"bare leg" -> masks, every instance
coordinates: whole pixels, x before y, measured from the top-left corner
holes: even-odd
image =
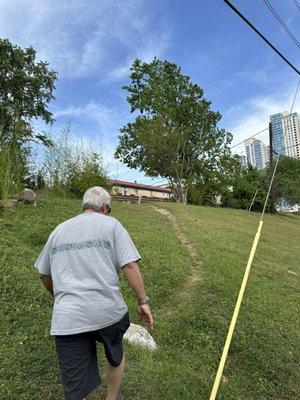
[[[118,391],[120,386],[123,375],[124,370],[125,360],[124,355],[121,364],[117,367],[113,367],[107,360],[106,363],[106,368],[107,390],[107,399],[105,400],[116,400],[117,398]]]

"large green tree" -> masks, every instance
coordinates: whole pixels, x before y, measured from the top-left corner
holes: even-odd
[[[54,98],[53,93],[57,77],[57,73],[49,69],[47,62],[40,61],[36,61],[36,51],[31,47],[23,49],[21,47],[14,45],[7,39],[0,39],[0,176],[1,186],[0,197],[7,197],[17,192],[20,188],[28,172],[27,159],[30,152],[30,142],[34,141],[39,142],[45,145],[52,145],[47,136],[42,132],[37,132],[34,128],[32,123],[33,119],[41,118],[47,125],[53,121],[53,116],[47,107],[48,103]]]
[[[0,39],[0,125],[1,143],[6,142],[16,141],[21,144],[29,140],[40,141],[48,145],[47,138],[40,132],[36,133],[33,128],[31,123],[33,118],[40,118],[50,124],[53,120],[53,114],[48,110],[47,105],[54,98],[53,94],[55,81],[57,78],[57,73],[49,69],[47,62],[40,61],[36,62],[36,51],[31,47],[23,49],[21,47],[14,45],[7,39]]]
[[[289,157],[283,157],[281,156],[279,160],[275,177],[274,182],[274,188],[275,200],[276,204],[280,204],[281,202],[285,202],[291,205],[300,204],[300,159]]]
[[[269,180],[269,174],[264,170],[259,170],[249,165],[248,168],[240,168],[240,171],[236,170],[236,174],[232,181],[232,184],[226,188],[222,194],[222,199],[221,201],[223,206],[235,208],[248,209],[254,199],[251,209],[253,211],[262,211],[263,206],[268,188]]]
[[[196,176],[193,182],[189,186],[188,202],[192,204],[209,204],[207,205],[218,204],[222,201],[222,197],[231,194],[231,190],[237,178],[242,175],[244,170],[238,156],[229,154],[226,154],[221,157],[216,165],[203,167],[203,165],[199,165],[200,169],[196,171]]]
[[[219,113],[211,110],[209,101],[203,97],[203,90],[197,85],[192,83],[189,77],[182,74],[180,67],[168,61],[162,61],[156,58],[152,62],[146,63],[136,59],[131,68],[131,83],[123,88],[128,92],[127,100],[135,117],[133,121],[121,128],[119,137],[120,141],[114,156],[131,168],[138,168],[151,177],[162,177],[167,179],[174,191],[176,198],[181,201],[185,201],[187,188],[195,179],[198,172],[208,169],[216,170],[221,158],[229,152],[229,144],[232,138],[230,134],[218,128],[217,124],[221,117]]]

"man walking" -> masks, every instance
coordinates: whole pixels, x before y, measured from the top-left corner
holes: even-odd
[[[124,360],[122,344],[123,336],[129,326],[128,310],[120,290],[118,273],[121,268],[127,280],[138,300],[137,313],[146,320],[149,328],[153,329],[153,320],[138,263],[140,256],[125,228],[115,218],[109,217],[111,199],[109,193],[101,187],[94,187],[87,190],[83,197],[83,213],[58,225],[50,235],[46,244],[35,263],[44,286],[54,297],[54,301],[51,328],[51,335],[55,336],[56,349],[59,361],[66,400],[82,400],[100,384],[97,360],[96,343],[103,342],[106,358],[107,400],[122,399],[119,389],[124,369]]]

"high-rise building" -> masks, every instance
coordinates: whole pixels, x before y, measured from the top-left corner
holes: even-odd
[[[275,114],[270,116],[270,121],[272,125],[273,143],[273,147],[275,152],[280,155],[284,155],[293,157],[300,158],[300,118],[298,113],[294,113],[290,114],[286,111],[284,112]]]
[[[282,120],[283,116],[288,115],[287,111],[282,113],[278,113],[270,116],[270,121],[272,125],[273,144],[273,148],[275,152],[279,155],[285,155],[284,135],[283,130]]]
[[[298,113],[293,113],[283,117],[282,122],[284,135],[285,155],[291,157],[300,158],[300,117]]]
[[[265,168],[268,162],[269,158],[269,147],[262,142],[256,139],[248,139],[244,142],[246,153],[246,155],[247,165],[251,165],[256,168],[261,170]]]

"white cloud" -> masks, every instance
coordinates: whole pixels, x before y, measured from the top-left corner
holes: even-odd
[[[84,126],[85,122],[92,123],[96,122],[96,127],[92,130],[97,132],[96,137],[101,140],[110,140],[115,143],[119,130],[128,120],[128,114],[126,110],[112,109],[102,104],[92,101],[81,106],[74,106],[72,105],[65,109],[57,110],[53,112],[55,119],[62,119],[65,121],[74,121],[75,123],[79,121],[81,126]],[[88,132],[85,132],[86,135]]]
[[[1,0],[0,5],[0,37],[6,37],[16,44],[23,46],[31,45],[37,50],[39,58],[47,60],[53,69],[57,69],[60,74],[73,77],[87,76],[96,72],[99,76],[108,75],[113,79],[123,75],[127,72],[126,66],[133,57],[146,54],[159,55],[168,47],[168,24],[160,23],[164,16],[159,17],[156,22],[156,31],[152,32],[153,13],[144,0],[91,0],[87,1],[73,0],[64,0],[54,2],[50,0]],[[117,65],[121,62],[121,66]]]
[[[80,143],[81,148],[84,147],[89,148],[94,147],[101,151],[103,158],[103,165],[108,174],[111,179],[116,179],[137,181],[147,183],[152,183],[157,180],[146,177],[144,173],[129,168],[114,157],[116,146],[116,137],[120,127],[128,121],[128,114],[123,114],[98,103],[91,102],[79,107],[71,106],[65,109],[54,112],[54,116],[57,118],[65,118],[74,119],[74,122],[80,118],[96,121],[99,127],[99,135],[92,137],[83,136],[79,134],[75,140],[74,138],[74,143]],[[71,124],[71,130],[73,133],[72,122]]]
[[[134,170],[129,168],[118,160],[114,158],[114,155],[117,143],[117,135],[121,126],[128,122],[128,114],[107,107],[101,104],[93,102],[90,102],[80,107],[71,106],[65,109],[54,111],[55,118],[62,118],[66,120],[71,119],[75,122],[79,119],[83,118],[87,120],[97,121],[96,122],[99,128],[99,135],[92,137],[83,136],[79,133],[73,143],[80,141],[81,147],[83,145],[88,148],[92,146],[101,150],[104,167],[111,179],[117,179],[133,181],[136,180],[140,182],[156,184],[157,178],[153,179],[145,176],[145,174],[137,170]],[[73,132],[72,123],[71,124],[71,132]]]
[[[283,92],[279,92],[266,96],[257,96],[240,105],[231,108],[224,115],[227,121],[227,130],[233,134],[234,139],[231,145],[234,145],[254,134],[267,127],[269,122],[269,116],[276,113],[284,111],[290,111],[293,100],[295,94],[296,84],[295,84]],[[300,112],[300,87],[294,106],[293,111]],[[268,130],[262,134],[256,137],[268,144]],[[234,149],[235,152],[239,153],[244,149],[242,144]]]
[[[147,31],[147,26],[152,22],[144,20],[145,21],[137,20],[140,22],[133,24],[135,32],[130,41],[128,39],[128,44],[130,44],[129,52],[125,61],[122,65],[115,67],[109,74],[109,79],[114,80],[121,79],[128,76],[130,67],[135,59],[138,58],[146,62],[150,62],[155,56],[159,58],[164,55],[169,46],[172,28],[169,22],[164,17],[160,21],[156,21],[155,30],[151,30],[151,35],[145,35],[145,31]]]

